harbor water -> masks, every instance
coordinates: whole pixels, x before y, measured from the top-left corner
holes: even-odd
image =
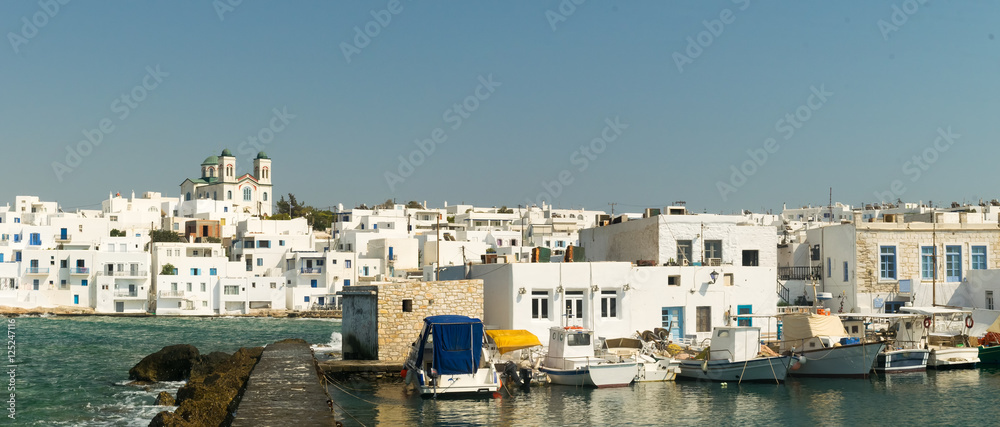
[[[426,399],[407,393],[401,383],[335,382],[327,387],[339,407],[338,418],[346,425],[776,425],[839,425],[889,423],[896,425],[979,425],[1000,418],[1000,406],[996,405],[996,390],[1000,389],[1000,368],[985,368],[978,369],[876,376],[867,380],[845,379],[790,379],[782,385],[691,382],[643,383],[617,389],[594,389],[560,386],[534,385],[529,393],[486,399]],[[180,383],[158,384],[148,388],[127,385],[127,370],[143,357],[167,345],[185,343],[195,345],[202,352],[220,351],[231,352],[241,347],[258,346],[286,338],[300,338],[317,345],[321,354],[338,347],[339,321],[304,319],[51,317],[47,318],[15,318],[15,366],[16,420],[4,425],[145,426],[158,411],[173,409],[152,404],[158,391],[174,392]]]

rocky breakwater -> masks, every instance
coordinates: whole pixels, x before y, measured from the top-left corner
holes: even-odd
[[[166,411],[156,414],[149,426],[212,426],[229,425],[251,372],[262,354],[263,347],[241,348],[232,355],[215,351],[204,356],[192,345],[171,345],[145,358],[128,371],[130,378],[138,383],[161,381],[178,381],[187,380],[187,384],[179,389],[175,398],[164,392],[157,399],[158,404],[178,406],[174,412]]]

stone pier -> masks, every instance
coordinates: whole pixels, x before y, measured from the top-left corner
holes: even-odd
[[[332,426],[336,424],[333,413],[326,402],[328,398],[325,390],[321,383],[310,347],[304,340],[285,340],[266,346],[260,360],[254,368],[247,383],[246,389],[236,412],[232,427],[248,426]]]

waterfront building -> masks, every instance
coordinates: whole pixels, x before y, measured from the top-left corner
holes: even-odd
[[[230,275],[230,271],[237,272],[243,265],[228,260],[220,243],[175,243],[160,242],[151,244],[151,252],[154,269],[152,276],[154,301],[152,307],[156,314],[179,315],[202,315],[221,314],[227,312],[227,302],[246,301],[245,276]],[[223,281],[222,277],[240,279],[235,282],[229,280]],[[247,309],[245,303],[241,313]]]
[[[197,178],[190,178],[181,183],[182,201],[187,202],[198,200],[209,200],[221,202],[227,207],[243,213],[260,216],[268,216],[272,214],[274,205],[271,170],[271,160],[264,151],[260,152],[253,161],[253,173],[237,175],[236,157],[226,148],[219,156],[210,156],[201,163],[201,176]]]

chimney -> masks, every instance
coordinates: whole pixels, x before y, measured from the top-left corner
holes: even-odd
[[[853,220],[854,224],[860,224],[862,221],[862,213],[860,212],[853,212]]]
[[[960,212],[959,215],[959,222],[960,224],[964,224],[967,223],[968,219],[968,213],[966,212]]]

